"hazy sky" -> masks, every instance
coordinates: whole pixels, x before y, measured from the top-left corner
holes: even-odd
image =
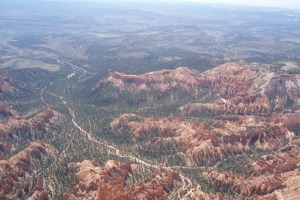
[[[216,3],[224,3],[242,5],[263,6],[274,7],[281,7],[296,8],[300,8],[300,0],[163,0],[166,1],[175,1],[188,2],[186,1],[193,2],[197,2]]]
[[[70,1],[89,2],[191,2],[212,3],[221,3],[239,5],[259,6],[268,7],[279,7],[296,9],[300,9],[300,0],[40,0],[43,1],[59,1],[66,2]],[[4,0],[0,0],[0,4],[1,2],[2,1],[6,1]],[[8,1],[14,1],[12,0],[6,0]],[[23,1],[27,1],[29,0],[25,0]],[[23,0],[18,0],[21,1]]]

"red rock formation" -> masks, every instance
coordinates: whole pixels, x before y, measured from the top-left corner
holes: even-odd
[[[299,88],[300,84],[300,76],[298,75],[280,75],[272,77],[269,83],[265,89],[265,93],[267,94],[270,99],[274,99],[276,103],[275,106],[275,110],[279,109],[289,102],[290,101],[296,101],[296,103],[299,103],[300,97],[300,92]]]
[[[34,187],[32,190],[33,193],[37,191],[42,191],[43,190],[43,186],[44,182],[42,177],[38,176]]]
[[[163,70],[140,75],[128,75],[117,72],[113,72],[106,80],[100,80],[100,85],[110,84],[122,91],[131,93],[135,93],[139,91],[144,91],[149,94],[160,93],[179,89],[186,92],[192,97],[196,98],[214,93],[221,98],[212,103],[204,104],[189,104],[181,108],[184,112],[200,111],[204,108],[214,111],[236,114],[244,114],[269,113],[274,110],[280,110],[287,106],[299,103],[300,99],[300,75],[278,75],[255,63],[246,63],[242,61],[241,62],[227,63],[219,66],[211,70],[201,73],[187,67],[182,67],[172,70]]]
[[[262,159],[257,161],[253,163],[253,167],[254,169],[253,173],[257,173],[257,172],[261,174],[267,173],[276,174],[280,174],[286,172],[295,170],[298,166],[300,159],[300,157],[299,152],[293,152],[289,151],[287,152],[286,152],[274,155],[267,155],[263,157],[262,158]]]
[[[34,137],[38,132],[45,132],[50,129],[51,126],[57,125],[62,122],[61,121],[62,116],[58,113],[50,108],[48,108],[43,112],[35,116],[31,119],[27,120],[23,118],[19,117],[15,118],[11,118],[8,120],[4,122],[0,123],[0,137],[4,137],[8,136],[11,137],[15,137],[20,134],[24,134],[26,133],[30,135],[30,137]]]
[[[218,99],[212,103],[193,103],[187,104],[181,107],[180,110],[183,113],[201,113],[205,108],[213,112],[219,113],[236,114],[248,114],[246,115],[254,114],[265,113],[269,114],[274,111],[281,110],[285,107],[294,105],[295,104],[299,104],[300,100],[300,90],[298,89],[300,86],[300,75],[283,75],[277,76],[274,74],[269,74],[268,83],[263,77],[259,77],[255,81],[253,85],[249,88],[247,95],[234,95],[227,99],[221,98]],[[254,88],[259,88],[262,90],[254,90]]]
[[[10,108],[11,107],[5,105],[0,102],[0,116],[7,117],[11,117],[16,115],[16,112]]]
[[[16,199],[16,196],[21,196],[20,199],[22,199],[24,194],[29,195],[32,193],[32,199],[48,199],[47,194],[42,191],[43,184],[39,178],[34,189],[28,187],[28,185],[24,185],[22,180],[27,176],[32,173],[32,165],[34,165],[35,161],[39,159],[43,159],[44,155],[48,154],[50,147],[41,142],[31,142],[28,148],[21,151],[7,159],[5,155],[15,153],[10,150],[15,148],[18,144],[13,144],[10,142],[12,138],[19,139],[30,142],[32,138],[38,136],[42,138],[47,133],[52,133],[61,122],[62,116],[58,113],[50,108],[48,108],[43,112],[27,120],[20,117],[15,117],[14,114],[6,121],[0,123],[0,170],[2,183],[0,187],[0,199],[4,198],[9,199],[9,198]],[[18,191],[14,191],[10,196],[6,196],[13,191],[16,183],[22,186]]]
[[[207,178],[212,181],[214,185],[230,188],[237,193],[243,195],[241,196],[250,197],[256,195],[266,195],[270,194],[276,190],[281,189],[285,187],[283,179],[279,176],[275,175],[269,175],[257,177],[252,177],[248,178],[240,177],[234,174],[226,173],[222,174],[217,172],[213,170],[214,171],[209,171],[204,174],[206,178]]]
[[[197,71],[184,66],[173,70],[163,70],[140,75],[128,75],[117,72],[113,72],[106,80],[102,80],[98,83],[102,85],[106,83],[110,84],[122,91],[134,93],[138,91],[155,92],[163,93],[174,89],[179,88],[190,93],[190,95],[196,97],[213,92],[217,92],[223,97],[228,97],[238,95],[243,95],[247,94],[246,90],[253,84],[252,78],[255,76],[257,67],[255,63],[251,64],[248,64],[244,62],[237,62],[239,63],[234,63],[222,65],[216,69],[201,74]],[[226,73],[225,68],[231,68],[235,71],[228,73]]]
[[[258,160],[252,163],[252,170],[249,174],[249,176],[240,176],[229,173],[218,173],[215,169],[207,170],[204,174],[204,176],[218,186],[222,186],[230,188],[237,193],[245,197],[251,197],[251,199],[279,199],[280,196],[283,199],[296,199],[300,197],[300,187],[299,183],[300,177],[300,173],[298,169],[300,165],[300,140],[296,140],[282,148],[280,153],[276,154],[270,154],[263,156]]]
[[[30,196],[29,200],[48,200],[48,196],[47,193],[39,191],[35,191],[31,197]]]
[[[32,118],[27,120],[20,117],[10,118],[6,121],[0,123],[0,160],[7,153],[9,152],[14,144],[11,144],[9,141],[13,138],[22,138],[23,142],[27,140],[29,143],[33,139],[40,139],[46,137],[51,136],[55,133],[55,129],[62,123],[62,115],[58,113],[50,108],[48,108],[43,112],[37,115]],[[35,156],[39,157],[40,155],[36,151]],[[46,133],[52,133],[50,134],[44,134]]]
[[[167,199],[166,193],[172,190],[174,186],[174,181],[181,181],[179,174],[175,172],[162,169],[158,169],[153,175],[149,182],[138,185],[126,185],[126,180],[132,172],[131,164],[127,163],[120,163],[116,161],[108,161],[103,169],[94,162],[86,160],[81,163],[73,163],[68,166],[72,168],[77,168],[78,171],[75,173],[78,183],[73,189],[72,194],[68,194],[67,199],[71,200],[74,199],[88,199],[90,198],[102,200],[119,199],[162,199],[160,200]]]
[[[215,95],[220,98],[211,103],[190,103],[180,108],[183,113],[200,113],[205,109],[215,113],[221,113],[247,115],[262,113],[269,114],[274,111],[280,111],[284,108],[293,106],[299,104],[300,100],[300,75],[278,75],[264,67],[256,63],[248,63],[241,61],[240,62],[226,63],[206,72],[202,73],[187,67],[182,67],[172,70],[164,70],[138,75],[128,75],[114,71],[106,80],[100,80],[99,85],[103,87],[107,84],[111,85],[118,89],[119,91],[134,94],[139,91],[143,91],[147,93],[147,98],[151,98],[152,95],[165,93],[169,91],[175,91],[190,95],[194,100],[204,96],[209,99],[213,100]]]
[[[269,100],[266,95],[260,94],[254,94],[256,95],[241,97],[242,96],[235,97],[228,99],[220,98],[215,101],[212,103],[205,103],[207,104],[199,103],[193,103],[187,104],[183,106],[179,109],[182,113],[196,113],[200,114],[206,109],[214,113],[218,113],[222,114],[222,113],[238,115],[248,115],[260,113],[269,113],[271,112],[270,107]]]
[[[32,166],[36,159],[42,159],[42,155],[47,155],[50,147],[41,142],[31,142],[29,147],[21,151],[17,154],[11,157],[7,160],[0,160],[0,172],[1,176],[0,185],[0,199],[16,199],[24,194],[29,194],[29,186],[25,184],[20,180],[25,179],[26,173],[32,174]],[[35,186],[32,190],[33,196],[39,197],[36,199],[46,199],[47,195],[43,191],[43,180],[40,176],[37,181]],[[15,194],[10,194],[14,189],[14,187],[17,183],[22,186]]]
[[[300,112],[296,112],[298,113],[288,113],[284,115],[284,123],[285,127],[286,127],[291,131],[295,132],[296,134],[300,134]]]
[[[218,116],[206,123],[199,123],[176,118],[146,118],[132,114],[122,115],[113,121],[110,126],[114,133],[121,134],[132,133],[137,142],[148,139],[148,143],[152,150],[159,149],[160,151],[166,149],[161,147],[173,144],[175,140],[179,147],[175,153],[185,159],[187,165],[197,165],[220,159],[221,161],[228,157],[247,152],[253,154],[253,150],[279,150],[286,142],[292,142],[279,153],[269,155],[257,160],[249,167],[253,169],[248,176],[240,176],[230,173],[219,173],[215,171],[207,172],[206,177],[217,185],[232,188],[239,196],[252,199],[277,199],[279,193],[287,198],[296,199],[300,189],[297,183],[299,179],[299,156],[297,142],[293,143],[294,136],[300,133],[300,119],[299,112],[295,111],[300,101],[300,75],[279,75],[256,63],[235,62],[225,64],[203,73],[184,67],[173,70],[165,70],[139,75],[130,75],[114,72],[105,80],[100,82],[100,86],[104,87],[107,83],[122,92],[133,94],[139,91],[145,91],[148,97],[154,94],[179,90],[200,101],[204,96],[210,103],[191,103],[181,106],[180,111],[184,114],[202,115],[204,112]],[[211,199],[209,195],[198,192],[199,199]],[[158,148],[153,148],[154,143]],[[142,148],[148,148],[145,144]]]
[[[208,194],[202,191],[198,188],[194,189],[193,189],[186,193],[181,199],[184,200],[189,200],[193,199],[198,200],[226,200],[226,198],[220,193],[212,194]]]
[[[291,138],[293,138],[293,134],[286,129],[283,124],[284,118],[275,116],[271,119],[262,117],[237,117],[233,120],[227,117],[219,117],[211,121],[208,125],[176,118],[172,117],[168,118],[145,118],[131,114],[124,114],[112,121],[110,126],[113,131],[118,131],[121,133],[128,129],[137,139],[146,136],[149,138],[149,142],[161,146],[172,144],[176,141],[181,148],[179,154],[184,154],[187,156],[186,165],[197,165],[203,161],[208,162],[217,159],[221,159],[248,151],[252,149],[275,149]]]
[[[43,154],[46,154],[47,150],[46,151],[46,146],[44,143],[40,142],[34,142],[30,143],[29,147],[20,152],[8,159],[9,163],[10,163],[17,166],[27,172],[31,173],[32,171],[30,166],[33,160],[34,160],[37,158],[41,158],[42,153]]]
[[[0,72],[0,94],[3,93],[12,93],[16,91],[16,89],[13,85],[13,81],[9,78],[4,75],[4,74]]]

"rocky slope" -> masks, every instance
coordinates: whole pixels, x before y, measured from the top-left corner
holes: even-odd
[[[209,103],[190,103],[183,106],[180,110],[185,113],[200,112],[205,108],[214,112],[233,114],[245,114],[268,113],[298,104],[300,103],[300,76],[288,74],[277,74],[271,71],[268,67],[255,63],[248,63],[242,61],[238,62],[228,63],[219,66],[211,70],[201,73],[193,69],[186,67],[180,67],[173,70],[164,70],[138,75],[128,75],[118,72],[112,72],[108,78],[100,81],[98,87],[105,87],[112,86],[121,92],[136,94],[140,92],[145,92],[149,100],[153,99],[151,96],[170,92],[171,96],[175,92],[182,93],[182,96],[187,95],[196,100],[204,97],[210,101],[217,97],[217,99]]]
[[[295,135],[292,131],[294,126],[298,126],[298,122],[294,122],[290,127],[285,119],[289,114],[282,116],[274,115],[272,118],[247,116],[220,116],[208,123],[202,123],[185,120],[173,117],[167,118],[147,118],[131,114],[124,114],[111,122],[110,127],[114,131],[118,131],[118,134],[130,134],[139,140],[148,140],[148,144],[155,144],[157,151],[163,151],[161,147],[167,147],[176,144],[176,153],[182,157],[185,161],[186,165],[198,165],[204,162],[211,162],[215,160],[222,160],[228,157],[256,150],[272,150],[276,149],[288,141],[293,139]],[[293,117],[300,119],[300,114]],[[291,124],[291,119],[287,122]],[[147,146],[142,147],[147,149]]]
[[[0,102],[0,120],[4,119],[2,120],[4,120],[17,115],[15,111],[10,107]]]
[[[179,108],[179,111],[184,114],[191,114],[195,116],[200,115],[204,112],[211,112],[216,114],[220,114],[247,115],[255,114],[259,113],[270,114],[272,109],[268,98],[266,95],[258,94],[254,94],[256,95],[241,97],[241,96],[228,99],[220,98],[211,103],[190,103],[186,104]]]
[[[112,137],[130,138],[132,148],[139,152],[141,156],[151,156],[167,166],[185,165],[190,167],[205,166],[209,164],[213,167],[203,173],[199,180],[204,177],[211,185],[232,196],[227,198],[272,199],[279,199],[283,196],[287,199],[297,199],[299,189],[296,183],[299,178],[299,162],[298,141],[300,126],[300,114],[299,110],[300,100],[300,75],[296,73],[290,73],[284,69],[275,69],[270,65],[240,61],[223,64],[212,69],[201,73],[196,70],[185,67],[180,67],[173,70],[162,70],[139,75],[129,75],[113,71],[107,79],[99,81],[98,88],[114,88],[105,91],[117,99],[119,94],[125,93],[138,100],[142,93],[146,98],[146,102],[155,102],[157,94],[164,94],[165,101],[158,102],[163,105],[159,108],[164,109],[164,105],[176,102],[178,112],[175,117],[159,117],[158,113],[167,114],[160,110],[153,111],[156,117],[150,117],[134,114],[122,114],[111,122],[109,128]],[[217,199],[217,195],[212,197],[196,189],[186,194],[187,198],[212,199]],[[142,113],[154,104],[139,105],[138,113]]]
[[[38,160],[43,159],[43,157],[51,155],[52,147],[41,142],[31,142],[28,147],[16,154],[7,159],[0,159],[0,172],[1,178],[0,183],[0,199],[21,199],[27,196],[37,196],[41,197],[43,193],[43,185],[41,177],[37,177],[37,180],[31,185],[29,180],[32,175],[36,176],[33,171],[32,166]],[[44,198],[38,198],[41,199],[46,199]],[[39,193],[39,195],[36,194]]]
[[[204,73],[200,73],[196,70],[191,69],[187,67],[180,67],[173,70],[163,70],[140,75],[128,75],[114,71],[106,80],[100,82],[100,84],[108,83],[119,89],[120,91],[135,92],[139,91],[156,92],[165,92],[177,88],[179,88],[188,92],[193,96],[198,96],[212,92],[218,92],[221,96],[226,97],[243,94],[247,88],[253,84],[253,78],[255,77],[258,66],[256,63],[248,64],[244,62],[232,63],[220,66],[217,70],[212,70]],[[235,73],[232,73],[233,69]]]
[[[233,79],[231,84],[239,85],[242,90],[238,92],[229,92],[233,89],[229,85],[223,82],[220,82],[222,89],[218,91],[218,99],[210,103],[190,103],[180,108],[181,111],[185,113],[200,113],[205,109],[213,112],[231,114],[247,114],[247,115],[264,113],[265,114],[269,114],[274,111],[280,111],[286,107],[291,107],[299,105],[300,101],[300,76],[296,74],[295,75],[285,74],[278,74],[269,71],[269,70],[258,65],[250,67],[246,65],[239,65],[236,63],[228,63],[230,64],[225,64],[214,69],[204,73],[207,76],[212,77],[225,76],[231,77],[233,73],[241,77],[244,75],[240,71],[247,72],[245,80],[249,80],[246,87],[242,88],[246,82],[237,82]]]
[[[75,170],[75,176],[77,180],[77,184],[73,188],[72,193],[67,194],[67,199],[71,200],[82,199],[97,199],[101,200],[122,199],[167,199],[167,194],[173,190],[175,182],[181,182],[181,179],[178,173],[172,171],[168,171],[164,169],[159,169],[151,176],[150,180],[140,184],[135,183],[130,185],[127,180],[133,178],[132,170],[134,170],[130,163],[122,163],[110,160],[105,165],[103,169],[96,161],[85,160],[80,163],[73,163],[69,164],[69,168],[73,171]]]
[[[0,173],[1,177],[0,192],[0,199],[20,199],[32,196],[31,199],[47,199],[48,195],[43,190],[43,179],[37,175],[33,170],[33,166],[40,160],[49,159],[53,154],[53,147],[42,142],[37,142],[35,140],[47,137],[52,137],[57,133],[57,129],[62,122],[62,115],[50,108],[34,116],[30,119],[25,119],[21,117],[18,117],[16,113],[8,107],[4,107],[4,110],[8,119],[0,123]],[[28,147],[23,147],[23,146],[29,143]],[[17,150],[23,148],[22,150]]]
[[[280,152],[263,156],[258,160],[251,164],[250,171],[246,172],[244,176],[238,175],[231,173],[222,173],[218,172],[214,169],[210,169],[204,173],[205,177],[210,180],[215,184],[221,187],[227,187],[244,197],[250,197],[253,199],[298,199],[300,192],[300,185],[298,184],[300,180],[300,173],[299,169],[300,163],[300,141],[298,140],[292,142],[280,150]]]
[[[0,93],[12,93],[17,92],[17,90],[13,85],[13,80],[7,77],[2,73],[0,71]]]
[[[66,134],[67,146],[62,148],[62,156],[57,157],[56,150],[51,146],[37,140],[54,142],[49,144],[62,145],[53,139],[59,132],[64,116],[50,108],[32,117],[21,118],[8,106],[0,103],[0,199],[47,199],[55,196],[71,200],[82,199],[99,199],[103,200],[118,199],[220,199],[298,199],[300,191],[299,183],[300,153],[299,133],[300,128],[299,95],[300,78],[298,74],[278,73],[272,70],[268,65],[241,61],[221,65],[213,69],[203,72],[185,67],[180,67],[173,70],[164,70],[138,75],[128,75],[118,72],[112,72],[108,78],[98,82],[97,88],[103,92],[103,98],[112,96],[115,101],[107,107],[101,107],[101,112],[105,111],[107,115],[99,124],[103,125],[109,117],[122,113],[119,117],[112,120],[108,127],[99,127],[94,118],[87,123],[88,116],[80,116],[86,107],[77,107],[76,101],[66,98],[50,86],[42,91],[54,100],[60,98],[61,106],[70,112],[73,125]],[[17,92],[13,79],[0,78],[0,83],[2,94]],[[26,78],[32,85],[36,84],[35,78],[39,73],[23,71],[14,74],[13,78],[21,77],[26,73]],[[123,161],[108,161],[103,165],[94,160],[96,154],[101,163],[108,159],[119,159]],[[120,108],[129,105],[126,98],[133,100],[128,109]],[[144,104],[134,104],[140,100],[145,100]],[[88,107],[95,109],[92,115],[99,111],[97,107]],[[92,149],[85,149],[90,143]],[[44,189],[47,180],[50,184]],[[160,100],[158,107],[155,100]],[[133,112],[140,114],[125,114]],[[77,137],[83,140],[79,143]],[[102,133],[96,134],[99,129]]]
[[[0,69],[0,96],[9,97],[9,98],[14,97],[22,97],[34,94],[37,90],[40,84],[44,82],[46,80],[51,80],[52,76],[48,71],[37,68],[32,68],[30,69],[17,69],[19,70],[11,69]]]
[[[36,115],[30,119],[25,119],[21,117],[12,117],[7,120],[0,123],[0,157],[6,153],[10,152],[15,143],[18,143],[19,139],[23,143],[27,141],[37,140],[44,138],[51,137],[57,133],[57,129],[62,121],[62,115],[50,108],[49,108],[44,111]]]
[[[12,137],[16,134],[20,134],[20,131],[27,132],[32,136],[29,137],[34,137],[34,135],[38,132],[44,132],[48,131],[51,127],[59,124],[62,116],[51,108],[47,108],[46,110],[36,115],[30,119],[25,119],[21,117],[17,117],[19,116],[9,118],[8,120],[1,123],[0,124],[0,136],[8,135],[8,136]]]

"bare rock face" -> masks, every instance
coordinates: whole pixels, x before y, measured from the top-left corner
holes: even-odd
[[[188,200],[192,199],[199,200],[226,200],[226,199],[221,193],[213,194],[208,194],[204,192],[198,188],[197,189],[193,189],[188,192],[182,197],[182,200]]]
[[[37,177],[37,180],[35,186],[31,191],[28,184],[25,179],[28,175],[33,173],[32,166],[36,160],[43,159],[44,156],[48,155],[51,151],[52,147],[41,142],[33,142],[25,149],[5,160],[5,159],[0,160],[0,172],[1,176],[0,185],[0,199],[21,199],[25,194],[30,195],[31,193],[33,197],[30,199],[36,199],[35,197],[40,197],[38,199],[47,199],[48,195],[43,192],[43,180],[41,177]],[[18,184],[18,190],[14,187]]]
[[[147,93],[147,98],[151,100],[151,97],[156,94],[162,94],[174,91],[187,95],[196,100],[204,96],[218,99],[210,103],[190,103],[180,108],[183,113],[201,113],[204,109],[218,113],[237,114],[242,115],[246,114],[248,115],[260,113],[269,114],[274,111],[279,111],[286,107],[300,104],[300,75],[279,75],[256,63],[247,63],[242,61],[238,62],[227,63],[219,66],[211,70],[201,73],[196,70],[185,67],[180,67],[173,70],[164,70],[152,72],[140,75],[128,75],[118,72],[112,72],[107,79],[99,81],[98,87],[105,87],[109,84],[121,92],[135,94],[141,91]]]
[[[299,198],[299,193],[300,189],[299,180],[300,152],[300,143],[298,139],[281,149],[281,152],[276,154],[267,154],[251,164],[252,171],[249,171],[247,176],[243,176],[230,173],[220,173],[213,169],[208,170],[204,173],[204,177],[221,187],[227,187],[244,197],[251,197],[251,199],[280,199],[280,197],[284,199],[295,199]]]
[[[226,173],[219,173],[213,170],[205,173],[204,175],[215,184],[221,187],[221,186],[230,188],[237,193],[238,193],[245,197],[249,197],[257,195],[261,196],[270,194],[276,190],[281,189],[285,186],[283,180],[280,176],[274,175],[269,175],[257,177],[244,178],[234,174]]]
[[[13,85],[13,80],[7,77],[2,73],[0,71],[0,94],[3,93],[13,93],[17,91],[17,90]]]
[[[269,100],[266,95],[260,94],[254,94],[256,95],[242,97],[244,96],[242,96],[234,97],[229,99],[219,98],[215,101],[212,103],[192,103],[186,104],[178,109],[184,114],[191,113],[200,114],[205,110],[207,110],[214,113],[240,115],[250,115],[260,113],[271,113],[271,110]]]
[[[30,168],[30,165],[34,159],[35,160],[36,158],[40,159],[42,156],[42,154],[46,154],[47,153],[46,146],[44,143],[40,142],[32,142],[29,146],[29,147],[20,152],[8,159],[9,163],[18,166],[29,173],[33,173],[32,172]]]
[[[277,109],[285,105],[285,104],[294,103],[294,102],[299,103],[300,97],[300,93],[299,89],[300,83],[300,76],[298,75],[280,75],[272,77],[265,89],[265,93],[270,99],[274,99],[276,103],[275,109]]]
[[[203,111],[207,110],[214,113],[225,114],[251,115],[262,114],[269,114],[276,110],[281,111],[284,107],[296,104],[300,105],[299,104],[299,97],[290,95],[289,93],[285,94],[274,96],[267,94],[256,93],[258,94],[243,96],[238,96],[226,99],[223,98],[219,98],[212,103],[190,103],[182,106],[178,109],[184,114],[194,114],[195,116],[200,115]]]
[[[131,185],[127,185],[126,181],[131,175],[133,169],[132,168],[130,163],[122,163],[115,161],[109,161],[105,164],[104,169],[94,161],[86,160],[80,163],[73,163],[69,164],[69,168],[74,168],[78,171],[75,174],[78,183],[74,187],[72,193],[68,194],[66,198],[70,200],[77,199],[97,199],[101,200],[118,199],[167,199],[166,192],[172,190],[174,185],[174,181],[181,181],[179,174],[175,172],[162,169],[158,169],[153,175],[151,181],[138,185],[137,184]]]
[[[147,155],[156,151],[161,152],[166,151],[181,158],[186,166],[199,166],[218,161],[225,164],[236,156],[245,157],[250,160],[246,167],[251,170],[243,175],[237,170],[224,165],[222,169],[232,169],[232,171],[218,171],[217,165],[203,174],[206,179],[216,186],[230,188],[236,195],[236,199],[299,199],[299,184],[295,184],[299,179],[299,141],[295,140],[300,133],[300,117],[299,113],[300,97],[300,76],[296,74],[277,74],[265,65],[241,61],[223,64],[213,69],[202,73],[187,67],[180,67],[173,70],[162,70],[139,75],[129,75],[117,72],[112,72],[108,78],[99,82],[98,87],[112,87],[115,96],[122,92],[133,96],[139,92],[145,95],[148,101],[156,98],[150,98],[156,94],[166,94],[172,96],[174,91],[190,97],[181,102],[177,99],[181,104],[178,108],[182,118],[176,117],[168,117],[162,118],[148,117],[132,114],[123,114],[110,123],[110,130],[116,134],[126,134],[129,138],[133,136],[132,142],[138,145],[143,144],[142,149],[152,148],[152,151],[145,151]],[[222,196],[211,196],[195,188],[186,194],[186,199],[192,198],[197,199],[222,199]],[[186,119],[191,116],[201,119],[206,115],[211,117],[204,122],[198,122],[193,119]],[[264,156],[258,156],[261,152]]]
[[[180,89],[187,92],[192,96],[197,97],[213,92],[217,92],[223,97],[227,97],[246,94],[246,90],[253,84],[253,80],[252,80],[256,73],[255,71],[257,67],[255,63],[251,64],[248,64],[244,62],[240,62],[236,63],[233,63],[222,65],[218,68],[201,74],[196,70],[191,69],[187,67],[180,67],[173,70],[164,70],[138,75],[128,75],[114,71],[106,80],[102,80],[98,83],[101,85],[105,84],[110,84],[122,91],[133,93],[140,91],[150,92],[157,92],[162,93],[176,89]],[[225,69],[234,69],[235,71],[229,73],[225,73]]]
[[[222,159],[256,149],[272,150],[277,148],[285,142],[294,137],[294,134],[287,129],[283,124],[284,118],[276,116],[272,118],[239,116],[231,117],[221,116],[213,120],[208,124],[194,122],[172,117],[168,118],[147,118],[131,114],[124,114],[112,121],[110,125],[111,129],[115,131],[132,133],[133,136],[138,139],[143,137],[150,138],[149,142],[157,145],[158,147],[173,144],[175,140],[180,148],[179,155],[185,155],[186,165],[197,165],[203,162],[210,162],[217,159]]]
[[[32,142],[39,138],[54,136],[52,135],[56,133],[56,129],[62,121],[62,115],[50,108],[36,115],[30,119],[26,119],[19,117],[12,111],[7,120],[0,123],[0,172],[1,176],[0,193],[0,199],[22,199],[26,196],[32,196],[28,199],[48,199],[48,195],[43,190],[43,179],[37,177],[35,185],[29,186],[28,180],[29,175],[33,173],[33,167],[36,163],[36,161],[44,159],[52,155],[53,147],[42,142]],[[30,145],[21,151],[15,153],[17,145],[12,141],[19,141],[17,140],[27,141]],[[13,155],[7,158],[6,155]],[[10,111],[8,108],[6,112]]]
[[[10,118],[6,121],[0,123],[0,137],[11,137],[11,138],[15,137],[19,137],[23,134],[27,134],[22,136],[30,138],[34,138],[36,137],[38,133],[44,133],[50,130],[62,122],[62,115],[55,111],[51,108],[49,108],[44,111],[30,119],[27,120],[21,117]]]
[[[116,72],[112,72],[110,76],[104,81],[101,81],[100,84],[109,83],[118,88],[119,90],[124,91],[132,92],[139,91],[150,91],[165,92],[177,86],[191,86],[195,87],[197,86],[192,84],[198,84],[198,79],[193,75],[198,73],[196,72],[198,71],[190,69],[186,67],[181,67],[174,70],[164,70],[155,72],[151,72],[146,74],[140,75],[127,75],[122,73]]]
[[[16,116],[16,112],[10,107],[5,105],[6,104],[0,103],[0,119],[1,117],[8,118],[14,116]]]
[[[267,173],[276,174],[280,174],[286,172],[295,170],[298,166],[300,160],[299,153],[300,152],[293,152],[287,151],[289,152],[286,152],[274,155],[267,155],[263,157],[262,158],[262,159],[255,162],[252,164],[255,173],[258,172],[261,174]]]
[[[295,132],[296,134],[300,134],[300,112],[295,112],[297,113],[288,113],[284,115],[284,123],[287,128],[291,131]]]

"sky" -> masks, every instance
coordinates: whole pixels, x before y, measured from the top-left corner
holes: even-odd
[[[169,1],[188,2],[196,2],[215,3],[222,3],[240,5],[259,6],[273,7],[294,8],[300,9],[300,0],[162,0],[165,1]]]
[[[278,7],[285,8],[300,9],[300,0],[40,0],[41,1],[55,1],[68,2],[72,1],[87,2],[190,2],[211,3],[217,3],[239,5],[257,6],[270,7]],[[12,0],[0,0],[0,4],[1,2],[2,1],[14,1]],[[29,1],[27,0],[23,0],[24,2]],[[21,0],[16,0],[19,1],[23,1]],[[39,0],[35,0],[38,1],[40,1]]]
[[[300,9],[300,0],[72,0],[75,1],[90,1],[99,2],[103,1],[126,2],[192,2],[211,3],[216,3],[240,5],[256,6],[271,7],[291,8],[294,9]],[[71,1],[69,0],[60,0],[63,1]]]

